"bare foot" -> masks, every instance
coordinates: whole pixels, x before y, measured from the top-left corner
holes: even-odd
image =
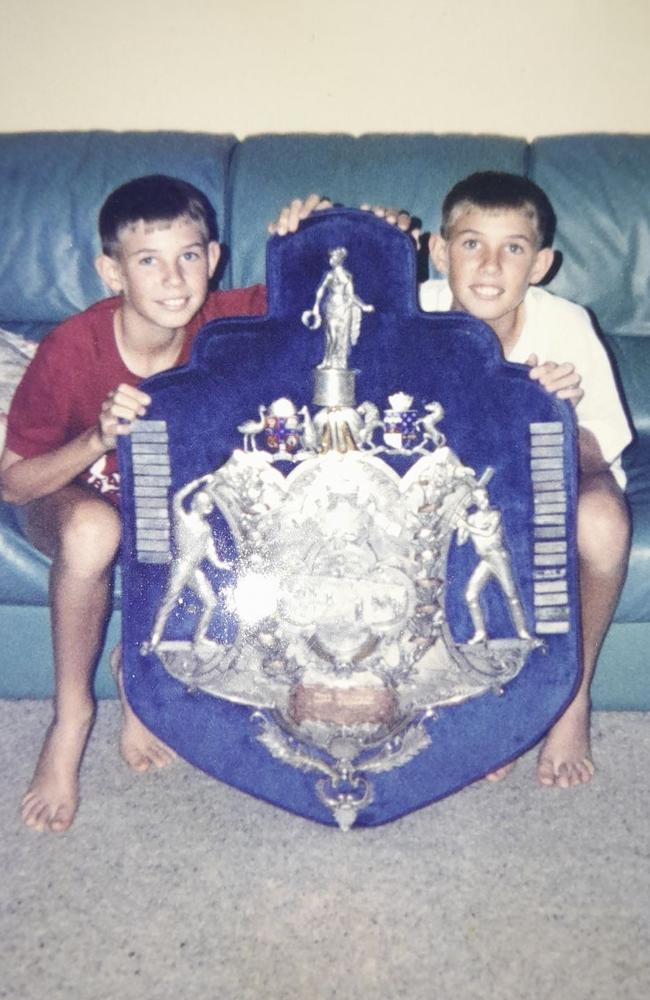
[[[154,768],[160,769],[172,763],[178,755],[148,730],[131,709],[126,697],[122,680],[121,649],[119,645],[110,653],[110,668],[117,685],[123,714],[122,729],[120,740],[120,753],[127,764],[133,771],[144,773]]]
[[[575,699],[549,732],[541,748],[538,759],[538,779],[541,785],[569,788],[588,783],[596,772],[592,759],[589,737],[590,709],[579,699]]]
[[[505,765],[486,775],[485,778],[487,781],[495,783],[501,781],[509,775],[515,767],[516,761],[511,761]]]
[[[85,717],[68,722],[55,719],[48,728],[32,781],[21,803],[21,814],[24,822],[29,828],[42,832],[46,830],[57,833],[65,832],[73,822],[79,804],[79,769],[94,717],[94,711]]]

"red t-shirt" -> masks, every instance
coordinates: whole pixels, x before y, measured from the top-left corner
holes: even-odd
[[[120,303],[119,297],[103,300],[60,324],[41,343],[14,396],[8,417],[6,447],[26,459],[48,453],[70,441],[96,423],[102,403],[120,382],[136,386],[143,380],[125,366],[116,345],[113,326],[114,314]],[[211,292],[202,308],[190,323],[176,366],[188,363],[194,338],[203,325],[212,319],[244,315],[263,315],[266,311],[266,290],[262,285],[242,289]],[[112,451],[99,458],[78,480],[91,485],[111,501],[117,503],[119,490],[116,453]]]

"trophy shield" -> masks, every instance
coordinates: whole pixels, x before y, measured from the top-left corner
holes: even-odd
[[[208,324],[197,338],[189,366],[156,376],[143,384],[153,403],[119,446],[123,504],[123,667],[126,696],[142,722],[184,758],[220,780],[296,814],[346,830],[385,823],[452,793],[534,746],[567,705],[578,682],[580,641],[575,521],[577,487],[575,423],[571,408],[529,380],[526,367],[503,362],[496,336],[484,323],[463,314],[424,314],[416,304],[415,253],[409,236],[366,213],[334,209],[308,219],[294,236],[270,239],[267,253],[268,315],[221,320]]]

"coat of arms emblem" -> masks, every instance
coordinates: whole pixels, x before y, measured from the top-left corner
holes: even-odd
[[[278,254],[280,291],[266,319],[227,321],[203,332],[190,368],[149,381],[153,407],[122,449],[123,483],[132,488],[124,506],[131,557],[126,564],[125,682],[134,706],[146,723],[191,761],[226,781],[305,816],[343,828],[384,822],[461,787],[533,743],[562,708],[578,674],[575,590],[573,426],[567,410],[499,359],[487,329],[466,317],[425,317],[398,295],[412,271],[406,238],[376,220],[336,211],[307,225],[294,239],[303,241],[306,264],[282,268],[286,244],[273,240],[269,262]],[[401,274],[392,291],[351,265],[357,245],[379,248],[373,263]],[[477,350],[475,362],[458,369],[460,350]],[[250,328],[260,350],[265,370],[255,368]],[[482,397],[478,408],[469,389],[479,379]],[[191,386],[193,419],[182,394]]]

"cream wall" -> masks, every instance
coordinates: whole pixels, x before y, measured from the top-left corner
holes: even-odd
[[[489,132],[525,136],[583,131],[650,131],[649,0],[489,0],[301,0],[111,0],[0,0],[0,131],[80,129],[180,129],[248,134],[264,131],[452,131]]]

